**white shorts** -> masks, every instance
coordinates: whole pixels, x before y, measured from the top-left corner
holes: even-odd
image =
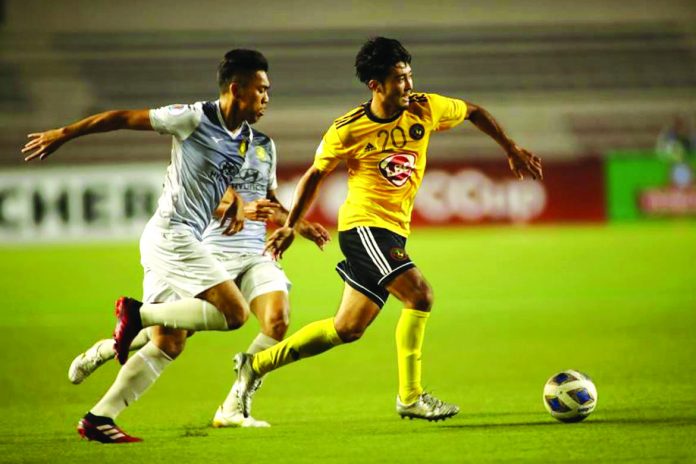
[[[214,254],[220,261],[226,270],[235,281],[247,302],[251,303],[253,299],[261,295],[277,291],[288,293],[291,288],[291,284],[278,262],[272,260],[269,256],[265,255],[242,253],[223,253],[218,252]]]
[[[150,221],[146,226],[140,240],[141,263],[144,269],[143,290],[143,301],[148,303],[169,301],[196,296],[206,290],[232,278],[221,263],[213,254],[211,250],[206,247],[186,228],[161,228]]]
[[[148,223],[143,233],[140,242],[142,264],[144,269],[143,290],[143,301],[148,303],[174,301],[181,298],[194,297],[204,291],[226,280],[235,280],[245,299],[249,303],[257,296],[276,291],[288,292],[291,285],[280,265],[268,256],[244,253],[224,253],[216,251],[197,240],[190,232],[184,229],[169,230]]]

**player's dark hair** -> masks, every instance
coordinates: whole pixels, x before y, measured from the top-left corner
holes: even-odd
[[[223,92],[233,81],[243,86],[247,84],[253,75],[258,71],[268,71],[268,63],[263,54],[255,50],[245,49],[234,49],[227,52],[218,66],[217,78],[219,87]]]
[[[356,74],[360,81],[366,84],[373,79],[383,83],[389,73],[391,68],[400,62],[411,64],[411,55],[402,45],[398,40],[381,37],[375,37],[369,39],[361,48],[356,57],[355,62]]]

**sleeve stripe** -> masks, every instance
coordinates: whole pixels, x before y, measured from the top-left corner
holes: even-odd
[[[360,105],[360,107],[356,109],[352,112],[337,119],[336,122],[341,122],[354,116],[358,114],[359,112],[364,111],[364,107]]]
[[[365,111],[363,109],[363,111],[358,114],[357,114],[351,119],[346,120],[342,121],[338,121],[334,124],[337,129],[349,124],[353,123],[361,118],[365,115]]]

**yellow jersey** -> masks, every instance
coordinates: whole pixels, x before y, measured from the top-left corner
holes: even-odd
[[[381,227],[405,237],[409,235],[412,210],[416,194],[421,184],[426,164],[426,154],[431,132],[452,128],[464,121],[467,115],[467,107],[464,101],[433,94],[413,93],[408,108],[388,119],[380,119],[373,115],[369,108],[370,102],[357,107],[336,120],[327,131],[317,149],[313,166],[323,172],[332,171],[342,159],[346,162],[348,173],[348,196],[339,211],[338,230],[343,231],[359,226]]]

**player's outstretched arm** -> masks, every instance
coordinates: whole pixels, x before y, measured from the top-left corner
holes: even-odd
[[[541,160],[539,157],[520,147],[512,140],[507,136],[494,117],[483,108],[472,103],[467,102],[467,118],[480,130],[485,133],[493,139],[503,148],[507,155],[510,168],[519,179],[524,179],[524,172],[528,173],[534,179],[543,179],[543,174]]]
[[[329,171],[321,171],[312,165],[305,173],[300,180],[295,192],[293,204],[283,227],[278,228],[267,240],[266,243],[265,251],[270,252],[274,259],[280,259],[285,251],[292,243],[294,239],[294,228],[298,225],[316,197],[320,185],[325,178],[329,173]]]
[[[320,224],[301,219],[297,225],[297,231],[305,238],[313,242],[323,251],[325,244],[330,241],[330,235],[326,229]],[[269,190],[267,193],[268,202],[269,201],[278,206],[274,209],[273,222],[281,228],[285,223],[288,217],[289,213],[281,203],[277,197],[275,190]]]
[[[94,133],[107,132],[122,129],[145,130],[152,130],[148,109],[141,110],[119,110],[109,111],[93,115],[65,127],[41,132],[28,134],[28,141],[21,151],[25,156],[25,161],[30,161],[37,158],[43,160],[55,151],[63,144],[72,139]]]

